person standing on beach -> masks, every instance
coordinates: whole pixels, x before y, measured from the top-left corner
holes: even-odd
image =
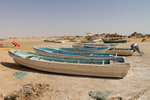
[[[16,46],[20,47],[20,43],[19,45],[16,41],[12,41],[13,46],[16,47]]]
[[[134,43],[131,45],[131,50],[132,48],[133,52],[136,52],[137,51],[142,57],[143,53],[142,51],[140,51],[138,44]]]

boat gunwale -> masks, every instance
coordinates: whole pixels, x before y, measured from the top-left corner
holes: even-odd
[[[89,55],[86,56],[82,55],[74,55],[66,54],[62,54],[58,53],[48,52],[48,50],[41,50],[34,47],[33,49],[38,51],[47,53],[52,54],[57,54],[67,56],[71,56],[84,57],[89,57],[96,58],[103,57],[101,58],[105,57],[117,57],[117,53],[110,53],[106,53],[106,54],[110,54],[111,55],[112,54],[112,56],[89,56],[91,55],[87,56]],[[95,53],[104,54],[105,55],[105,53],[104,52],[98,53],[100,52],[92,52]],[[68,52],[77,53],[79,52],[68,51]],[[113,56],[114,54],[116,55],[114,56]],[[61,50],[64,51],[66,50]],[[84,55],[84,52],[82,52],[83,53]],[[40,46],[40,48],[41,48],[41,47]],[[42,48],[43,48],[43,47],[42,46]],[[108,48],[108,50],[109,50],[109,49]],[[87,53],[85,53],[85,54],[86,54]],[[92,54],[92,53],[91,52],[91,54]]]
[[[97,43],[93,44],[83,43],[75,43],[72,45],[88,45],[101,46],[117,46],[118,44],[116,43],[112,44],[114,43],[110,44],[95,44]]]
[[[82,52],[88,52],[97,51],[95,50],[101,51],[105,50],[110,49],[110,46],[102,46],[102,47],[88,48],[57,48],[60,50],[71,51]],[[101,48],[103,49],[98,49]],[[67,49],[68,49],[69,50],[67,50]],[[82,51],[82,49],[83,49],[83,50]]]

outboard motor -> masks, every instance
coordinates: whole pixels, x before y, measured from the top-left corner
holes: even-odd
[[[132,48],[133,52],[136,52],[137,51],[142,57],[143,53],[143,52],[139,50],[139,48],[138,44],[134,43],[131,45],[131,50]]]

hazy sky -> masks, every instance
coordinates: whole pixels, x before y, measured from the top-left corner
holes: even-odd
[[[87,32],[102,33],[111,33],[118,32],[116,33],[127,35],[132,33],[136,31],[137,32],[148,34],[150,33],[150,0],[0,0],[0,33],[1,37],[12,37],[16,36],[18,37],[22,37],[27,36],[25,37],[33,36],[37,37],[38,36],[46,36],[63,35],[67,34],[68,35],[82,35]]]

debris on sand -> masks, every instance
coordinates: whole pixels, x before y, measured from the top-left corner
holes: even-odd
[[[128,99],[126,99],[123,97],[119,96],[113,97],[109,97],[109,96],[111,92],[112,91],[107,91],[103,92],[99,91],[91,91],[89,92],[89,96],[93,98],[95,100],[138,100],[143,94],[144,96],[144,93],[148,90],[143,90],[139,92],[134,96]]]
[[[17,72],[13,73],[13,77],[14,76],[18,79],[22,80],[24,76],[28,74],[28,72],[21,71],[23,72]]]
[[[39,83],[34,85],[32,84],[27,84],[22,87],[19,91],[14,91],[10,94],[4,97],[4,100],[40,100],[40,97],[42,97],[44,92],[47,92],[45,91],[49,90],[49,84]]]
[[[146,40],[144,37],[141,42],[145,42]]]
[[[3,98],[3,94],[1,92],[0,94],[0,100],[5,100]]]
[[[108,100],[127,100],[122,98],[123,97],[118,96],[117,97],[113,97]]]
[[[111,91],[107,91],[103,92],[96,90],[98,91],[90,91],[89,93],[89,97],[90,95],[93,99],[100,100],[108,100],[108,96],[110,95]]]
[[[136,100],[142,96],[143,94],[144,96],[144,93],[148,90],[143,90],[139,92],[138,92],[135,96],[127,100]]]

